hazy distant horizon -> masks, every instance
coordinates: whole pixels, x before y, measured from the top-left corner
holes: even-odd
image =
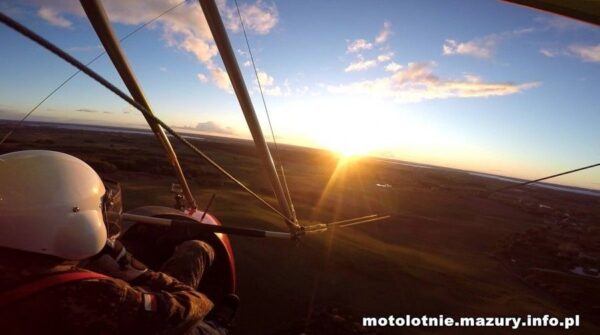
[[[127,130],[142,131],[151,135],[152,131],[148,125],[141,124],[137,125],[108,124],[96,125],[87,123],[67,122],[58,120],[52,121],[41,121],[29,120],[24,123],[30,125],[41,124],[46,125],[50,124],[59,126],[66,125],[80,126],[82,130],[88,130],[92,131],[97,127],[99,131],[109,129],[114,129],[110,131],[118,132],[121,130]],[[423,168],[435,168],[457,170],[477,176],[498,179],[516,183],[529,180],[528,179],[511,176],[501,175],[480,171],[467,170],[444,166],[408,161],[391,157],[368,155],[367,157],[385,160],[389,160],[395,163]],[[562,190],[591,195],[600,196],[600,187],[598,188],[556,183],[551,182],[552,178],[549,182],[542,182],[534,184],[534,186],[553,188],[557,187]],[[229,139],[242,140],[252,142],[252,138],[243,138],[204,132],[184,127],[171,126],[181,134],[190,135],[201,135]],[[296,147],[321,150],[325,150],[335,154],[335,152],[326,148],[313,147],[294,144],[283,144]],[[20,120],[14,120],[0,119],[2,121],[18,122]],[[583,191],[584,192],[577,192],[577,188]]]

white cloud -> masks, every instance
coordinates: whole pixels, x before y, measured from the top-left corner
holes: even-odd
[[[380,62],[385,62],[391,60],[391,59],[394,54],[393,52],[386,52],[388,53],[381,54],[377,56],[377,61]]]
[[[357,39],[348,43],[346,53],[357,53],[357,60],[347,66],[343,71],[347,72],[364,71],[374,67],[379,63],[390,61],[395,53],[391,52],[385,52],[372,59],[365,60],[359,52],[372,49],[374,45],[365,39]],[[383,30],[375,37],[375,44],[380,44],[386,42],[391,34],[391,23],[385,20]],[[384,50],[382,47],[380,50]]]
[[[259,34],[268,34],[275,26],[279,20],[278,12],[275,4],[269,5],[259,0],[254,4],[244,4],[240,5],[240,11],[246,30],[249,30]],[[233,7],[224,6],[222,9],[227,19],[227,24],[228,28],[236,32],[241,30],[241,27],[237,10]]]
[[[372,49],[373,45],[371,43],[364,39],[358,39],[348,44],[347,49],[347,53],[356,53],[362,50],[367,50]]]
[[[391,35],[391,23],[387,21],[384,22],[383,30],[376,36],[375,41],[376,44],[381,44],[387,41]]]
[[[258,70],[258,78],[260,82],[264,95],[276,96],[289,95],[290,91],[289,84],[288,82],[283,82],[286,87],[285,93],[281,87],[275,84],[275,79],[266,72],[262,70]],[[254,80],[255,89],[258,90],[258,81]]]
[[[209,78],[206,75],[202,73],[198,73],[197,76],[198,80],[199,80],[204,83],[208,82]]]
[[[600,63],[600,44],[596,45],[573,45],[569,47],[569,51],[573,54],[581,59],[586,62]]]
[[[52,25],[64,28],[72,28],[72,22],[60,16],[58,12],[52,8],[46,7],[41,7],[38,11],[37,15]]]
[[[208,41],[193,36],[189,36],[179,43],[179,48],[191,53],[195,55],[197,59],[203,63],[207,63],[211,61],[218,53],[216,46]]]
[[[369,50],[373,48],[373,43],[372,43],[365,39],[357,39],[348,43],[347,49],[346,53],[357,53],[364,50]],[[384,24],[383,29],[375,38],[374,44],[379,44],[383,43],[387,41],[391,35],[391,23],[385,20]]]
[[[556,15],[550,16],[540,16],[533,19],[538,25],[537,29],[544,31],[545,30],[554,30],[560,32],[562,32],[579,29],[580,28],[585,27],[589,24],[580,21],[565,17]]]
[[[395,62],[390,62],[392,63],[387,64],[385,68],[385,71],[390,72],[396,72],[401,69],[403,68],[403,66]]]
[[[207,23],[198,2],[186,2],[174,11],[161,17],[150,25],[150,29],[159,29],[166,44],[194,55],[199,62],[203,64],[210,74],[210,78],[214,85],[224,90],[231,91],[231,85],[226,73],[214,60],[218,53]],[[118,1],[104,1],[104,6],[112,22],[129,25],[140,25],[156,17],[170,7],[180,2],[180,0],[150,0],[140,1],[128,0]],[[276,5],[259,0],[251,4],[241,4],[240,9],[246,28],[250,33],[267,34],[275,27],[279,19]],[[44,15],[47,21],[54,20],[54,25],[64,25],[71,24],[56,19],[63,19],[60,15],[66,13],[83,17],[85,16],[79,2],[71,0],[55,0],[51,1],[31,0],[41,7],[39,15]],[[240,31],[239,19],[235,7],[223,0],[216,1],[223,16],[226,26],[234,31]]]
[[[365,60],[361,59],[357,61],[353,63],[352,63],[343,70],[346,72],[364,71],[377,65],[377,61],[375,60]]]
[[[578,58],[585,62],[600,63],[600,44],[596,45],[571,45],[568,47],[563,47],[550,50],[551,49],[540,49],[540,53],[547,57],[553,58],[559,56],[569,56]]]
[[[282,96],[283,94],[282,90],[280,86],[273,86],[275,87],[263,88],[263,91],[265,95],[274,96]]]
[[[433,73],[434,62],[422,62],[420,63],[409,63],[407,67],[397,71],[388,76],[375,79],[356,82],[348,84],[326,86],[328,91],[335,94],[358,95],[366,95],[381,98],[392,98],[401,102],[416,102],[431,99],[441,99],[457,97],[465,98],[477,97],[503,96],[517,93],[540,85],[539,81],[520,84],[508,83],[488,83],[475,76],[470,75],[458,80],[442,79]]]
[[[460,42],[453,39],[446,39],[442,48],[444,55],[465,55],[480,58],[491,58],[498,44],[505,40],[527,34],[533,33],[539,30],[533,28],[521,28],[494,34],[490,34],[480,38],[473,39],[468,41]]]
[[[356,61],[347,66],[344,70],[344,72],[349,72],[364,71],[373,68],[378,64],[384,62],[390,61],[393,55],[393,52],[389,52],[382,54],[378,55],[375,59],[368,59],[366,60],[359,54]]]
[[[491,35],[487,37],[482,39],[478,39],[460,43],[455,40],[451,39],[447,39],[443,45],[443,55],[466,55],[473,56],[479,58],[490,58],[492,54],[493,49],[497,42],[497,38]]]
[[[258,79],[260,83],[263,87],[267,87],[272,86],[274,82],[274,78],[265,72],[261,70],[259,70],[257,71],[258,75]]]
[[[540,53],[547,57],[552,58],[558,55],[560,52],[552,50],[546,49],[539,49]]]
[[[233,92],[231,83],[227,72],[222,68],[218,66],[214,66],[209,67],[210,74],[214,84],[219,88],[227,91],[231,93]]]

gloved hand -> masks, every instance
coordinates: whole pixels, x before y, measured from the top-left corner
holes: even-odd
[[[125,248],[122,243],[117,240],[108,239],[105,248],[96,256],[88,261],[85,267],[93,271],[102,273],[103,274],[129,282],[137,278],[148,270],[146,266],[134,258]]]
[[[240,300],[238,296],[234,294],[228,294],[217,304],[214,307],[205,319],[214,324],[215,322],[218,326],[229,329],[233,325],[233,321],[236,315],[240,302]]]

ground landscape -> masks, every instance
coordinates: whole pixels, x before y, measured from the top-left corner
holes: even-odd
[[[581,315],[582,326],[570,332],[581,334],[600,334],[600,197],[535,187],[513,190],[488,196],[489,191],[508,185],[505,181],[476,176],[461,171],[413,166],[374,159],[364,159],[340,164],[339,157],[326,151],[283,146],[281,152],[296,210],[305,223],[327,222],[376,213],[392,215],[391,219],[303,239],[299,242],[231,237],[237,263],[239,288],[242,305],[234,334],[305,334],[470,333],[481,333],[480,329],[409,328],[400,330],[391,328],[367,329],[360,327],[361,316],[418,315],[474,316]],[[173,197],[169,190],[174,177],[154,137],[146,134],[91,131],[42,126],[38,124],[19,128],[0,149],[0,153],[26,149],[45,149],[61,151],[80,157],[104,175],[122,182],[125,208],[130,209],[144,205],[173,206]],[[201,208],[213,194],[217,195],[211,210],[224,224],[275,230],[285,229],[282,222],[188,150],[176,144],[182,165]],[[275,203],[251,142],[203,136],[192,141],[246,184]],[[519,334],[563,334],[563,328],[520,329]],[[486,328],[485,333],[506,333],[507,329]],[[9,128],[5,122],[0,128],[2,136]]]

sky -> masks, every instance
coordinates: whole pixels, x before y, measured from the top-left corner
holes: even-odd
[[[268,1],[238,0],[277,142],[330,149],[345,154],[363,154],[522,178],[536,178],[600,162],[600,97],[600,27],[499,1]],[[251,138],[198,2],[187,1],[121,43],[156,115],[175,128],[225,136]],[[76,70],[70,65],[4,26],[0,28],[0,119],[19,119]],[[103,51],[77,0],[40,1],[0,1],[0,10],[45,37],[85,63]],[[139,112],[84,75],[78,76],[42,105],[28,120],[110,125],[139,126],[145,123]],[[234,1],[217,1],[265,134],[270,138],[266,116]],[[122,1],[103,1],[117,35],[122,36],[181,2],[176,0]],[[594,169],[552,180],[561,184],[600,189],[600,169]],[[90,67],[118,86],[126,89],[106,56],[101,58]]]

